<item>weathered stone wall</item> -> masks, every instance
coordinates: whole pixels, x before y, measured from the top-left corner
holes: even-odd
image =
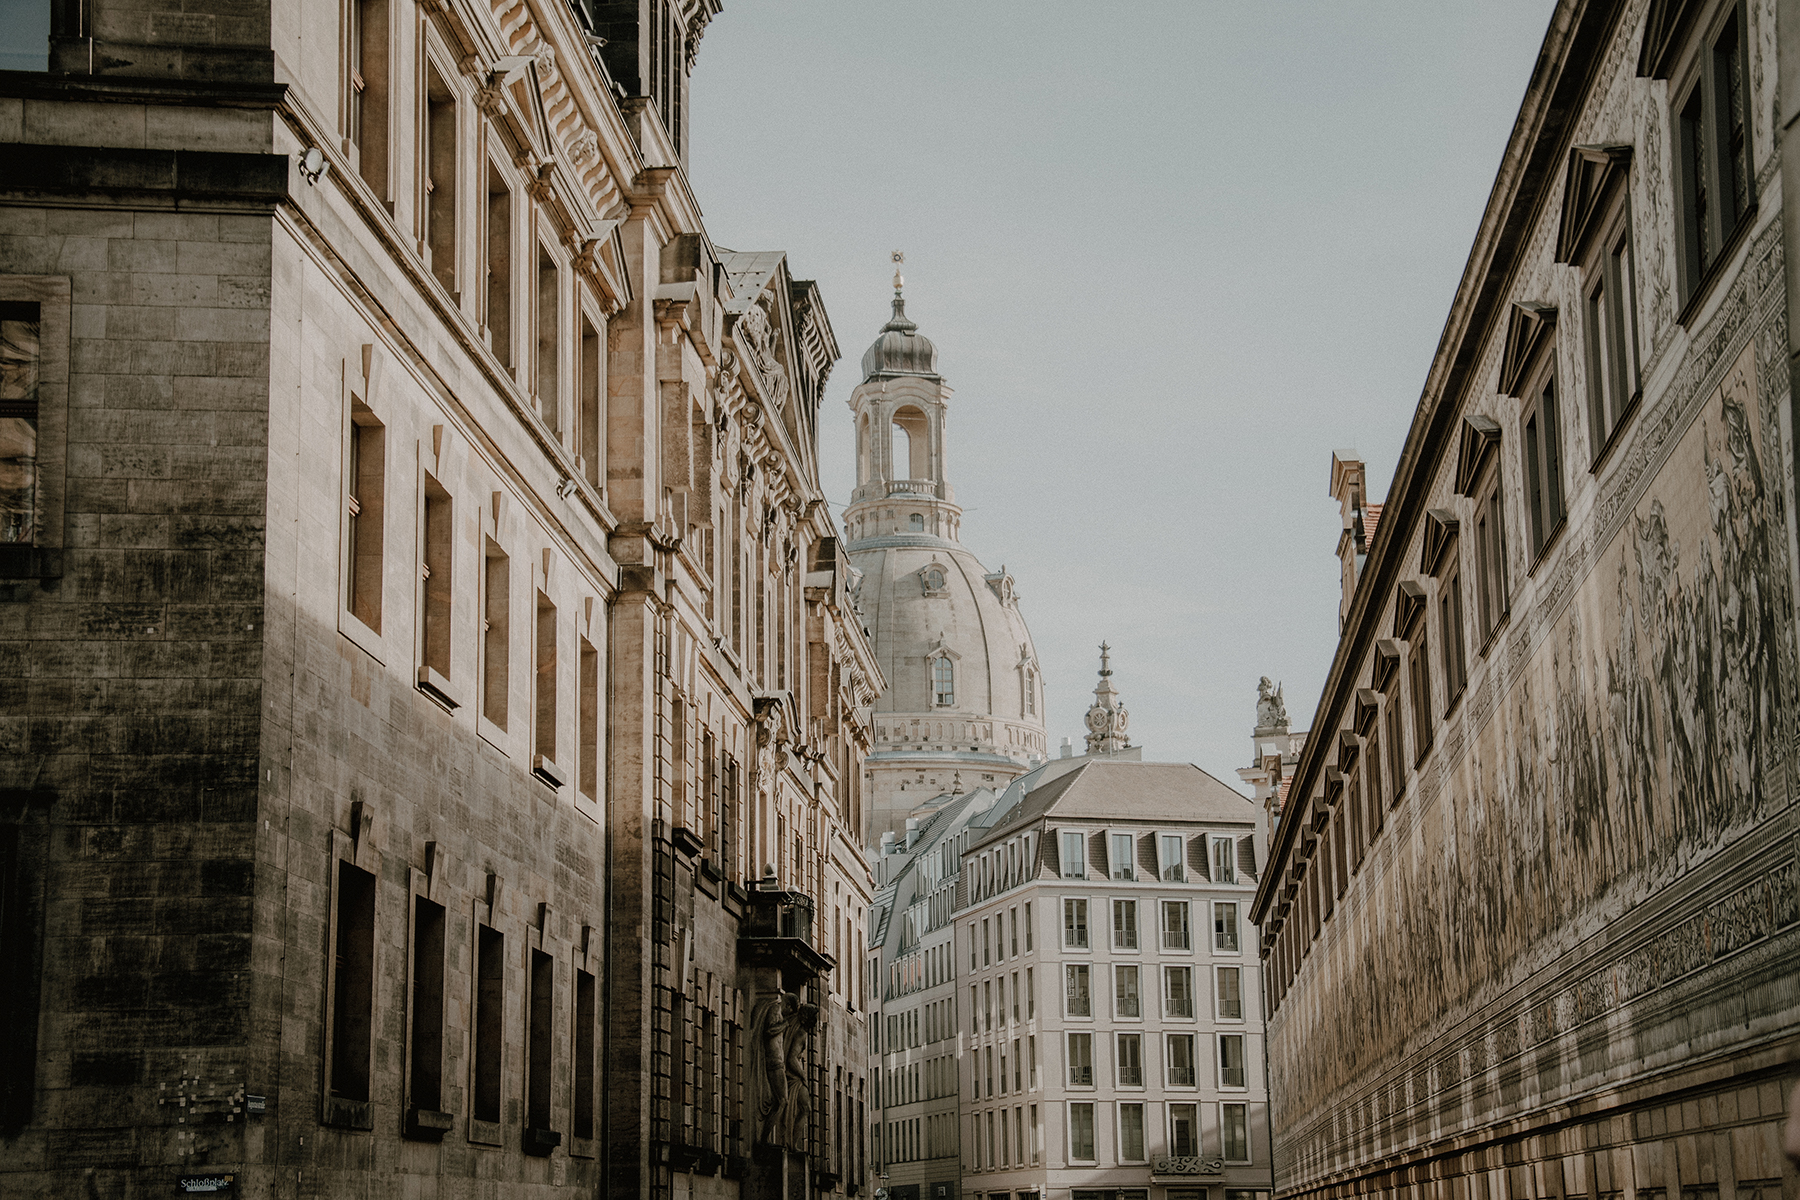
[[[1698,1196],[1771,1195],[1784,1171],[1777,1151],[1785,1069],[1800,1020],[1800,880],[1794,771],[1800,679],[1795,640],[1793,470],[1777,164],[1772,138],[1772,3],[1747,4],[1758,214],[1704,298],[1680,321],[1667,84],[1636,75],[1647,5],[1629,3],[1592,54],[1593,81],[1549,160],[1555,165],[1513,260],[1482,261],[1493,242],[1486,226],[1475,255],[1507,300],[1547,302],[1560,310],[1552,350],[1562,406],[1568,522],[1535,563],[1529,560],[1520,401],[1499,394],[1505,325],[1459,327],[1484,281],[1472,269],[1446,339],[1468,338],[1469,381],[1456,398],[1440,363],[1378,530],[1360,595],[1284,823],[1276,882],[1258,898],[1274,919],[1264,958],[1276,1005],[1270,1024],[1278,1183],[1289,1195]],[[1330,863],[1331,848],[1360,803],[1349,764],[1342,802],[1328,799],[1323,765],[1336,762],[1358,704],[1403,702],[1373,679],[1377,639],[1404,638],[1393,581],[1432,583],[1425,565],[1425,509],[1459,514],[1470,641],[1468,689],[1446,709],[1438,611],[1430,606],[1433,744],[1421,753],[1408,725],[1405,787],[1368,833],[1367,855]],[[1635,146],[1629,181],[1644,394],[1611,446],[1596,444],[1587,421],[1586,289],[1581,269],[1555,262],[1569,144]],[[1511,558],[1510,614],[1485,647],[1474,618],[1473,515],[1457,490],[1457,429],[1470,413],[1496,422]],[[1548,43],[1600,19],[1610,5],[1562,5]]]

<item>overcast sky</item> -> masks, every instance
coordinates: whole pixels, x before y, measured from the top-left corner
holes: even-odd
[[[1231,783],[1248,759],[1258,677],[1282,681],[1293,726],[1309,724],[1336,646],[1338,517],[1327,490],[1333,449],[1355,447],[1369,464],[1371,497],[1384,495],[1553,6],[1552,0],[1001,3],[997,0],[731,0],[703,37],[693,83],[691,177],[715,242],[734,249],[786,249],[795,276],[818,279],[842,352],[821,417],[824,484],[836,508],[854,486],[848,396],[861,355],[889,314],[890,249],[905,250],[908,314],[933,341],[952,387],[947,471],[965,513],[961,537],[989,568],[1011,569],[1045,674],[1051,746],[1081,735],[1103,637],[1114,647],[1115,679],[1147,758],[1191,761]]]

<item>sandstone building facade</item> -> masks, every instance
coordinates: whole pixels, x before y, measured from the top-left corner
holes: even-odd
[[[717,0],[299,0],[289,3],[97,1],[45,6],[48,53],[0,79],[0,785],[0,1008],[12,1018],[0,1057],[0,1193],[162,1195],[190,1176],[254,1195],[459,1194],[479,1181],[506,1194],[821,1196],[866,1190],[863,930],[869,897],[862,767],[882,676],[848,598],[850,568],[818,484],[817,411],[837,347],[817,287],[793,276],[783,253],[735,253],[711,241],[684,174],[688,70]]]
[[[1371,515],[1353,454],[1333,462],[1332,490],[1343,506],[1344,632],[1288,795],[1254,907],[1269,998],[1277,1185],[1282,1195],[1702,1200],[1775,1196],[1785,1186],[1778,1134],[1800,1020],[1800,880],[1795,867],[1796,666],[1793,442],[1773,1],[1565,0],[1557,5],[1384,505]]]

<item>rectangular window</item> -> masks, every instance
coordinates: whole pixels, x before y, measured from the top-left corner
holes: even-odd
[[[990,922],[989,918],[983,918],[981,923],[982,939],[982,966],[991,965],[991,937]]]
[[[457,295],[457,264],[458,120],[455,96],[433,64],[427,68],[426,105],[426,170],[424,182],[425,239],[431,272],[447,292]]]
[[[1089,967],[1085,964],[1072,964],[1065,967],[1065,1014],[1071,1016],[1092,1016],[1091,1005]]]
[[[1162,901],[1161,906],[1161,943],[1163,950],[1191,950],[1191,941],[1188,903],[1180,901]]]
[[[497,166],[489,163],[487,183],[487,230],[485,263],[486,291],[486,325],[491,349],[503,366],[512,367],[514,362],[513,337],[511,320],[513,299],[512,274],[512,194]]]
[[[1015,971],[1012,975],[1012,1018],[1015,1023],[1020,1019],[1020,993],[1019,974]]]
[[[527,999],[525,1116],[527,1128],[531,1130],[549,1130],[551,1122],[551,1097],[554,1072],[552,1022],[554,987],[554,958],[550,955],[533,948],[530,953],[530,964]]]
[[[1113,967],[1115,986],[1115,1016],[1121,1018],[1141,1018],[1139,966],[1118,964]]]
[[[359,172],[379,199],[386,201],[389,163],[390,25],[388,0],[350,0],[349,52],[351,56],[349,134],[356,147]]]
[[[1214,918],[1215,950],[1224,952],[1237,953],[1240,949],[1238,918],[1238,905],[1234,902],[1214,902]]]
[[[535,751],[538,757],[537,770],[559,787],[563,779],[557,760],[558,639],[556,607],[541,590],[536,599],[536,660],[534,666],[535,708]]]
[[[510,558],[490,539],[484,539],[482,635],[482,715],[501,730],[506,730],[508,713],[510,578]]]
[[[1117,949],[1138,949],[1137,904],[1135,900],[1114,899],[1112,903],[1113,929],[1113,947]]]
[[[1144,1119],[1144,1105],[1140,1103],[1124,1103],[1119,1106],[1119,1160],[1127,1162],[1142,1162],[1145,1158]]]
[[[985,1029],[991,1031],[994,1024],[992,981],[984,981],[982,985],[982,1009]]]
[[[561,299],[560,271],[547,249],[540,245],[537,266],[537,311],[535,389],[538,415],[553,435],[560,435],[562,424],[560,399]]]
[[[1167,882],[1185,882],[1185,873],[1183,839],[1179,834],[1164,834],[1157,837],[1160,880]]]
[[[1170,1109],[1170,1150],[1174,1157],[1193,1157],[1199,1154],[1199,1128],[1196,1104],[1171,1104]]]
[[[1168,1062],[1168,1084],[1172,1087],[1192,1087],[1196,1085],[1194,1049],[1194,1034],[1168,1034],[1166,1039]]]
[[[1192,967],[1164,967],[1164,1004],[1165,1016],[1172,1017],[1190,1018],[1194,1016],[1194,1006],[1192,980]]]
[[[424,602],[421,625],[421,662],[447,684],[451,677],[454,521],[452,499],[436,480],[427,474],[424,485],[423,551],[421,569]]]
[[[36,545],[43,520],[41,487],[39,386],[42,355],[41,306],[36,302],[0,301],[0,545]]]
[[[1220,1019],[1231,1020],[1243,1020],[1243,1008],[1241,984],[1241,967],[1217,967],[1216,972],[1217,1014]]]
[[[1095,1161],[1094,1111],[1096,1106],[1091,1103],[1070,1103],[1069,1108],[1070,1119],[1069,1150],[1071,1160],[1083,1162]]]
[[[600,689],[599,655],[586,637],[578,639],[579,649],[580,691],[578,768],[580,793],[590,800],[597,800],[599,795]]]
[[[410,1115],[421,1111],[435,1113],[442,1109],[442,1073],[445,1018],[444,987],[446,914],[443,906],[415,893],[413,919],[413,958],[410,985],[409,1057],[407,1099]]]
[[[1431,748],[1432,736],[1431,693],[1429,666],[1428,639],[1422,617],[1415,625],[1416,636],[1409,662],[1415,754],[1421,761]]]
[[[1211,867],[1213,882],[1227,884],[1236,883],[1235,842],[1231,837],[1212,837],[1210,841]]]
[[[1538,558],[1561,527],[1564,518],[1560,432],[1555,378],[1552,374],[1536,392],[1536,402],[1525,418],[1525,480],[1531,524],[1533,561]]]
[[[1012,1044],[1013,1068],[1014,1072],[1013,1081],[1013,1091],[1023,1090],[1023,1062],[1020,1050],[1021,1044],[1019,1039],[1014,1038]]]
[[[385,428],[362,399],[353,396],[351,406],[347,484],[347,607],[358,620],[377,633],[381,631],[383,582],[385,451]]]
[[[376,877],[342,860],[338,864],[337,902],[333,940],[332,1003],[329,1096],[365,1105],[370,1100],[373,1024]]]
[[[1066,878],[1082,879],[1086,877],[1085,852],[1085,836],[1078,832],[1066,831],[1061,834],[1062,852],[1062,875]]]
[[[1016,958],[1019,953],[1019,933],[1018,910],[1015,906],[1009,912],[1010,942],[1010,954]]]
[[[972,922],[968,928],[970,963],[970,970],[973,971],[979,968],[978,953],[977,926]]]
[[[572,1041],[573,1065],[573,1090],[571,1120],[572,1135],[577,1138],[590,1139],[594,1138],[595,1114],[597,991],[595,974],[577,968],[575,975],[574,1028]]]
[[[1033,933],[1031,904],[1027,902],[1024,906],[1024,917],[1025,951],[1030,952],[1033,948]]]
[[[1247,1110],[1248,1106],[1244,1104],[1222,1104],[1221,1109],[1222,1156],[1228,1162],[1250,1162],[1251,1157],[1248,1133]]]
[[[1740,9],[1730,14],[1699,59],[1699,70],[1687,96],[1679,103],[1677,181],[1681,195],[1682,257],[1682,294],[1684,302],[1695,292],[1752,207],[1753,193],[1750,155],[1748,96],[1744,81],[1746,72]]]
[[[1639,388],[1634,283],[1629,224],[1621,204],[1621,226],[1605,244],[1605,250],[1589,270],[1592,282],[1587,298],[1586,322],[1591,444],[1592,454],[1597,461],[1636,396]]]
[[[1396,804],[1404,796],[1406,781],[1404,731],[1400,693],[1399,673],[1396,668],[1384,694],[1384,701],[1388,763],[1387,780],[1389,787],[1389,799]]]
[[[1034,970],[1028,967],[1026,971],[1026,1016],[1029,1020],[1035,1016]]]
[[[503,1047],[504,1043],[505,935],[486,925],[477,925],[475,997],[472,1060],[471,1115],[476,1120],[498,1124],[501,1112]]]
[[[1238,1034],[1219,1035],[1219,1052],[1220,1086],[1234,1088],[1245,1087],[1244,1035]]]
[[[1064,945],[1073,948],[1087,948],[1089,944],[1087,918],[1087,903],[1086,899],[1068,898],[1064,900]]]
[[[1092,1045],[1092,1033],[1067,1033],[1067,1044],[1069,1060],[1069,1077],[1068,1081],[1071,1086],[1093,1086]]]
[[[1443,670],[1446,682],[1446,712],[1453,708],[1466,686],[1466,664],[1462,598],[1460,584],[1460,571],[1453,566],[1444,576],[1440,584],[1438,598],[1442,646]],[[1456,553],[1453,545],[1449,553]]]
[[[1115,880],[1130,881],[1135,879],[1133,843],[1133,837],[1128,833],[1114,833],[1109,836],[1110,877]]]
[[[1509,602],[1503,501],[1498,469],[1491,471],[1484,487],[1478,490],[1476,536],[1478,611],[1483,642],[1491,637],[1509,610]]]
[[[1036,1165],[1039,1161],[1042,1139],[1042,1130],[1039,1120],[1037,1104],[1029,1107],[1031,1136],[1031,1163]]]
[[[603,409],[604,383],[602,376],[604,363],[602,338],[595,327],[584,315],[580,321],[580,394],[578,398],[578,424],[575,447],[583,476],[592,487],[602,489],[604,482],[603,450],[604,446]],[[710,528],[707,532],[710,547],[712,534]]]
[[[1142,1035],[1135,1033],[1116,1034],[1117,1058],[1117,1081],[1120,1086],[1138,1087],[1143,1085],[1141,1050]]]

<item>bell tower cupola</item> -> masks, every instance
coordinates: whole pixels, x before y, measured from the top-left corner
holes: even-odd
[[[938,372],[936,349],[906,314],[900,265],[905,255],[896,250],[892,315],[862,358],[862,379],[849,398],[856,430],[856,486],[844,518],[850,542],[885,536],[917,534],[955,541],[962,516],[946,474],[946,404],[953,391]]]

